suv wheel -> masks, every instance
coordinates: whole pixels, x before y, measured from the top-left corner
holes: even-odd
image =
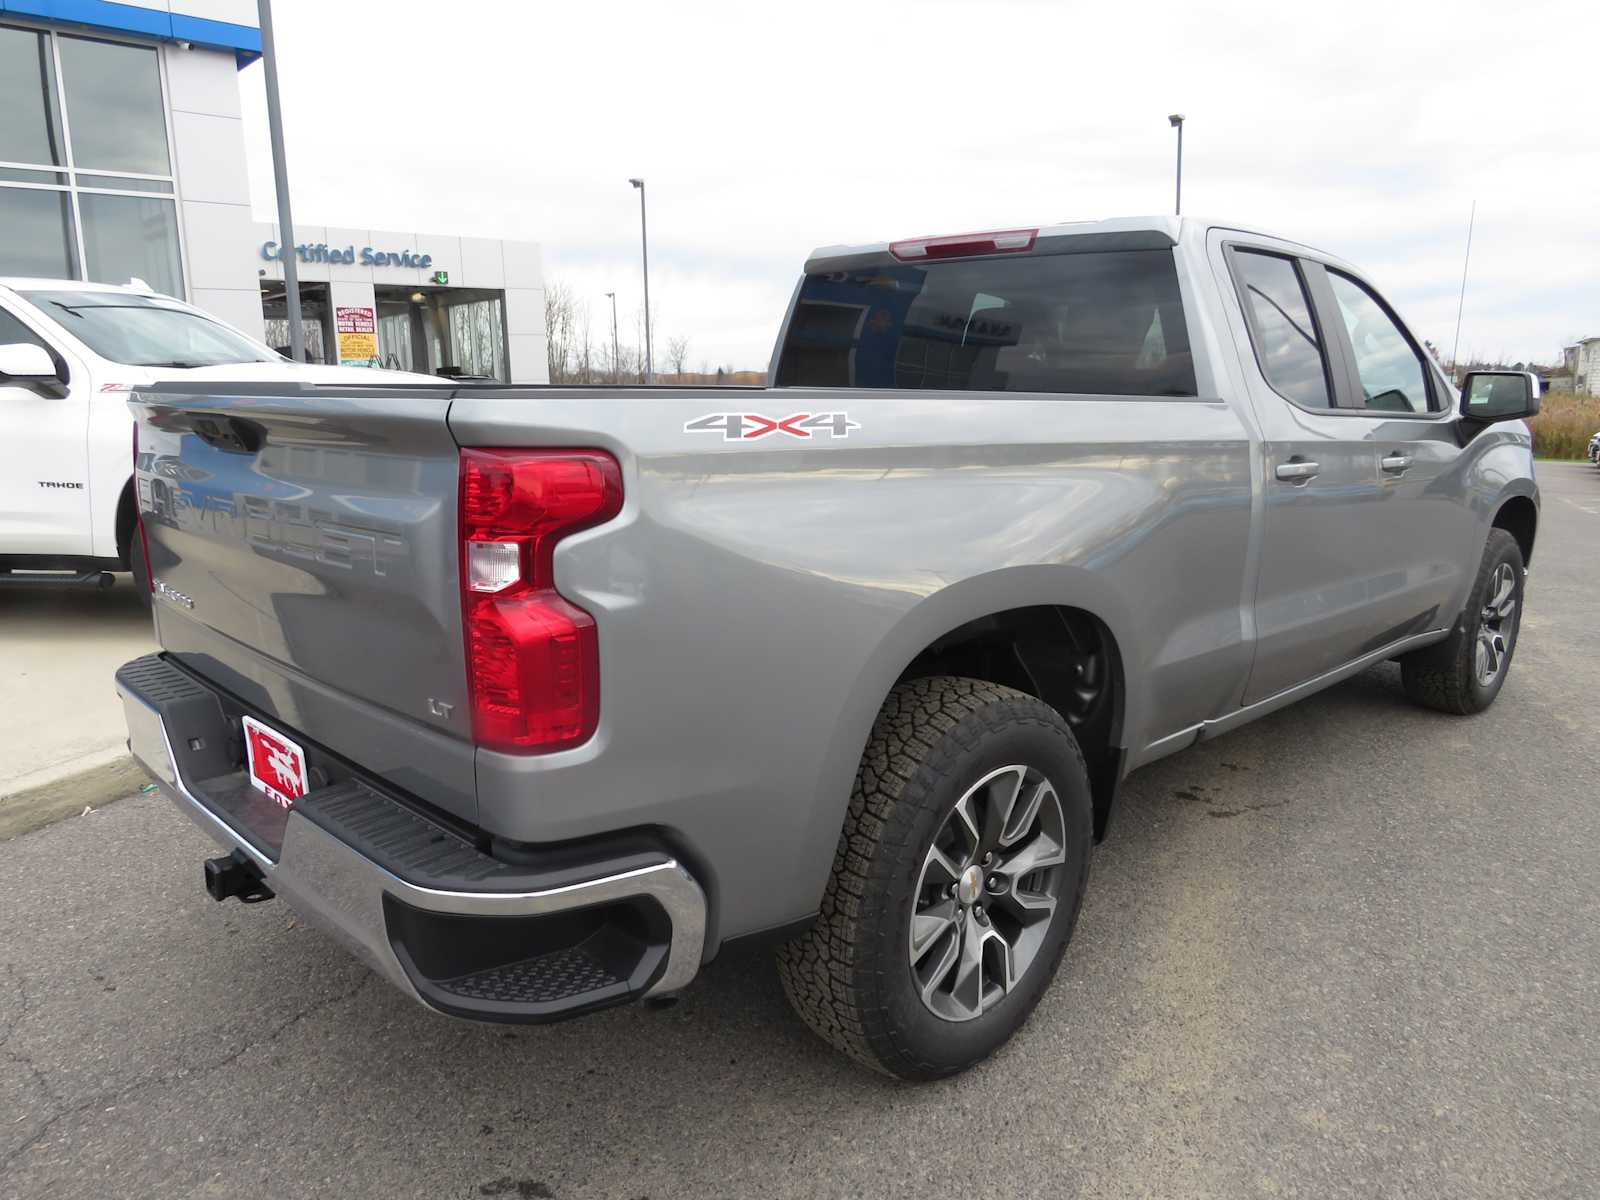
[[[1509,671],[1520,625],[1525,576],[1524,561],[1516,539],[1504,529],[1491,529],[1480,568],[1465,608],[1448,639],[1400,658],[1404,686],[1411,699],[1419,704],[1453,714],[1466,715],[1483,711],[1494,701]]]
[[[779,972],[792,1005],[820,1036],[862,1063],[903,1079],[933,1079],[963,1070],[1003,1045],[1026,1021],[1056,971],[1076,920],[1087,878],[1093,815],[1088,780],[1080,750],[1067,724],[1054,709],[1016,690],[976,680],[935,676],[898,685],[881,710],[858,771],[834,867],[815,926],[779,951]]]

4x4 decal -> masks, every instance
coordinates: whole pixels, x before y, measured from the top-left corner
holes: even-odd
[[[706,432],[721,433],[725,441],[753,440],[777,433],[800,439],[809,439],[815,434],[825,433],[832,438],[846,438],[851,430],[860,428],[859,424],[851,421],[846,412],[796,413],[780,419],[751,413],[735,413],[723,412],[704,415],[685,423],[684,432]]]

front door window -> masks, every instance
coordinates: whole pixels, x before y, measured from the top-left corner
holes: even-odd
[[[1350,338],[1362,390],[1364,407],[1373,411],[1427,413],[1432,405],[1422,356],[1366,286],[1338,272],[1329,269],[1327,277]]]

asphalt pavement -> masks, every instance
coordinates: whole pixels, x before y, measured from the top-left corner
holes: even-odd
[[[876,1078],[827,1050],[789,1012],[766,954],[728,953],[667,1012],[630,1008],[538,1030],[469,1025],[430,1015],[394,992],[281,904],[216,906],[202,893],[199,866],[212,844],[164,802],[144,795],[0,845],[0,1197],[785,1197],[789,1196],[1580,1197],[1600,1195],[1600,828],[1594,786],[1600,742],[1600,472],[1581,465],[1539,464],[1544,511],[1521,637],[1509,681],[1489,714],[1458,720],[1411,707],[1391,665],[1134,775],[1094,869],[1077,937],[1032,1023],[998,1056],[954,1081],[914,1087]]]
[[[0,798],[31,791],[125,757],[125,731],[111,676],[118,664],[155,650],[151,618],[130,576],[119,573],[111,590],[72,588],[0,588]],[[0,835],[10,832],[0,801]]]

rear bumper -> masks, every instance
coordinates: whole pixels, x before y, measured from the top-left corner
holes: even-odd
[[[559,849],[513,864],[483,854],[470,840],[353,774],[313,787],[270,840],[244,826],[224,800],[250,785],[236,754],[237,704],[157,655],[126,663],[116,676],[133,754],[169,798],[222,847],[245,855],[271,889],[313,923],[340,939],[391,982],[429,1007],[461,1017],[535,1023],[683,988],[699,970],[706,926],[705,893],[690,873],[665,849],[638,842]]]

